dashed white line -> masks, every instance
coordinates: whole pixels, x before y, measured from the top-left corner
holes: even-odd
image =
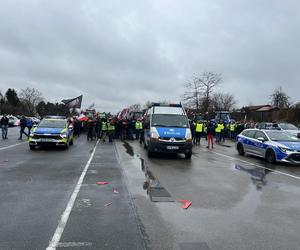
[[[14,147],[20,145],[24,144],[25,143],[29,143],[26,141],[24,142],[18,143],[8,146],[4,147],[0,147],[0,151],[3,150]]]
[[[299,180],[300,180],[300,177],[293,175],[280,171],[270,168],[259,165],[251,162],[240,159],[233,157],[220,153],[213,151],[208,151],[210,152],[227,158],[231,160],[234,160],[239,161],[244,163],[249,164],[256,167],[263,169],[269,170],[275,173],[276,173],[293,178]]]
[[[95,145],[91,155],[87,163],[84,168],[72,194],[64,212],[62,215],[58,225],[54,234],[51,241],[49,242],[49,246],[45,249],[48,250],[54,250],[59,246],[59,242],[60,240],[66,225],[69,217],[74,205],[76,199],[82,185],[83,180],[87,172],[95,153],[99,140]]]

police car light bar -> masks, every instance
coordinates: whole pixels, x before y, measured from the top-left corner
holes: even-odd
[[[66,117],[65,116],[51,115],[47,115],[43,118],[50,119],[66,119]]]
[[[171,107],[182,107],[181,103],[179,104],[173,104],[159,103],[152,103],[152,106],[156,106]]]

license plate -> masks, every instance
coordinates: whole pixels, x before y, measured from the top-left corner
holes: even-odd
[[[179,146],[167,146],[166,148],[169,150],[178,150],[179,148]]]
[[[46,139],[42,138],[41,140],[40,138],[41,142],[52,142],[54,140],[50,139]]]

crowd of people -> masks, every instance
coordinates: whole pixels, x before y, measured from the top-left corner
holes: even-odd
[[[244,124],[237,123],[232,121],[228,123],[226,123],[223,121],[216,121],[215,123],[210,121],[206,122],[198,120],[194,121],[190,121],[190,126],[192,134],[193,142],[194,145],[200,145],[201,138],[204,137],[207,141],[207,148],[213,148],[214,144],[214,137],[215,139],[215,143],[220,143],[225,141],[225,139],[235,140],[237,134],[238,134],[244,130]]]
[[[104,142],[108,139],[109,142],[111,142],[115,139],[127,140],[132,140],[136,139],[142,142],[143,138],[143,124],[141,119],[136,119],[120,120],[113,116],[106,116],[101,118],[98,113],[94,115],[88,115],[86,120],[82,122],[79,121],[78,118],[73,118],[71,122],[72,122],[74,129],[74,135],[79,136],[81,131],[86,131],[87,135],[87,140],[91,140],[100,139]]]
[[[141,144],[144,139],[144,126],[142,118],[132,118],[120,120],[115,117],[116,116],[106,115],[102,118],[99,113],[87,115],[85,120],[81,120],[77,117],[72,117],[68,118],[68,123],[73,125],[74,136],[79,137],[82,132],[86,132],[87,140],[93,141],[99,139],[104,142],[107,140],[111,143],[114,139],[127,140],[138,140]],[[190,121],[190,125],[193,143],[195,146],[200,144],[201,138],[205,138],[207,142],[207,148],[213,148],[214,142],[218,144],[225,141],[225,139],[235,140],[236,136],[245,129],[245,124],[238,123],[234,122],[226,123],[224,121],[208,122],[198,120],[194,121]],[[27,137],[29,136],[33,125],[32,119],[22,116],[20,120],[20,131],[19,140],[22,140],[23,134]],[[4,114],[0,121],[2,132],[2,139],[7,139],[8,119],[6,115]]]

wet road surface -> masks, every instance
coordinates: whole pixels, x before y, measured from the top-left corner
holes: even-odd
[[[206,142],[202,141],[200,146],[194,147],[194,153],[191,160],[185,160],[183,156],[169,155],[171,156],[157,155],[149,160],[143,147],[136,142],[129,142],[135,156],[122,153],[126,174],[129,178],[129,189],[133,193],[139,215],[142,219],[147,231],[152,248],[156,249],[162,247],[172,249],[300,249],[300,240],[299,236],[300,224],[300,167],[277,164],[267,164],[263,159],[247,156],[239,156],[236,151],[232,142],[227,142],[223,145],[215,146],[214,150],[206,149]],[[143,181],[149,182],[148,171],[152,178],[170,194],[175,202],[153,202],[146,205],[150,188],[146,191],[139,187]],[[192,201],[192,205],[186,210],[181,208],[180,199]],[[117,145],[118,151],[122,152],[122,145]],[[141,167],[141,158],[144,163]]]
[[[95,148],[95,141],[87,142],[85,137],[76,138],[74,145],[67,150],[45,149],[30,151],[26,141],[17,141],[18,129],[9,129],[9,140],[0,141],[0,249],[164,249],[300,249],[300,167],[277,164],[271,165],[258,158],[248,156],[242,157],[238,156],[233,144],[229,142],[212,150],[206,149],[204,140],[201,146],[194,147],[194,153],[191,160],[186,160],[183,155],[157,155],[149,160],[142,145],[135,141],[117,141],[112,144],[100,142]],[[188,209],[183,209],[179,200],[187,200],[193,202]],[[98,181],[110,183],[98,186]]]

